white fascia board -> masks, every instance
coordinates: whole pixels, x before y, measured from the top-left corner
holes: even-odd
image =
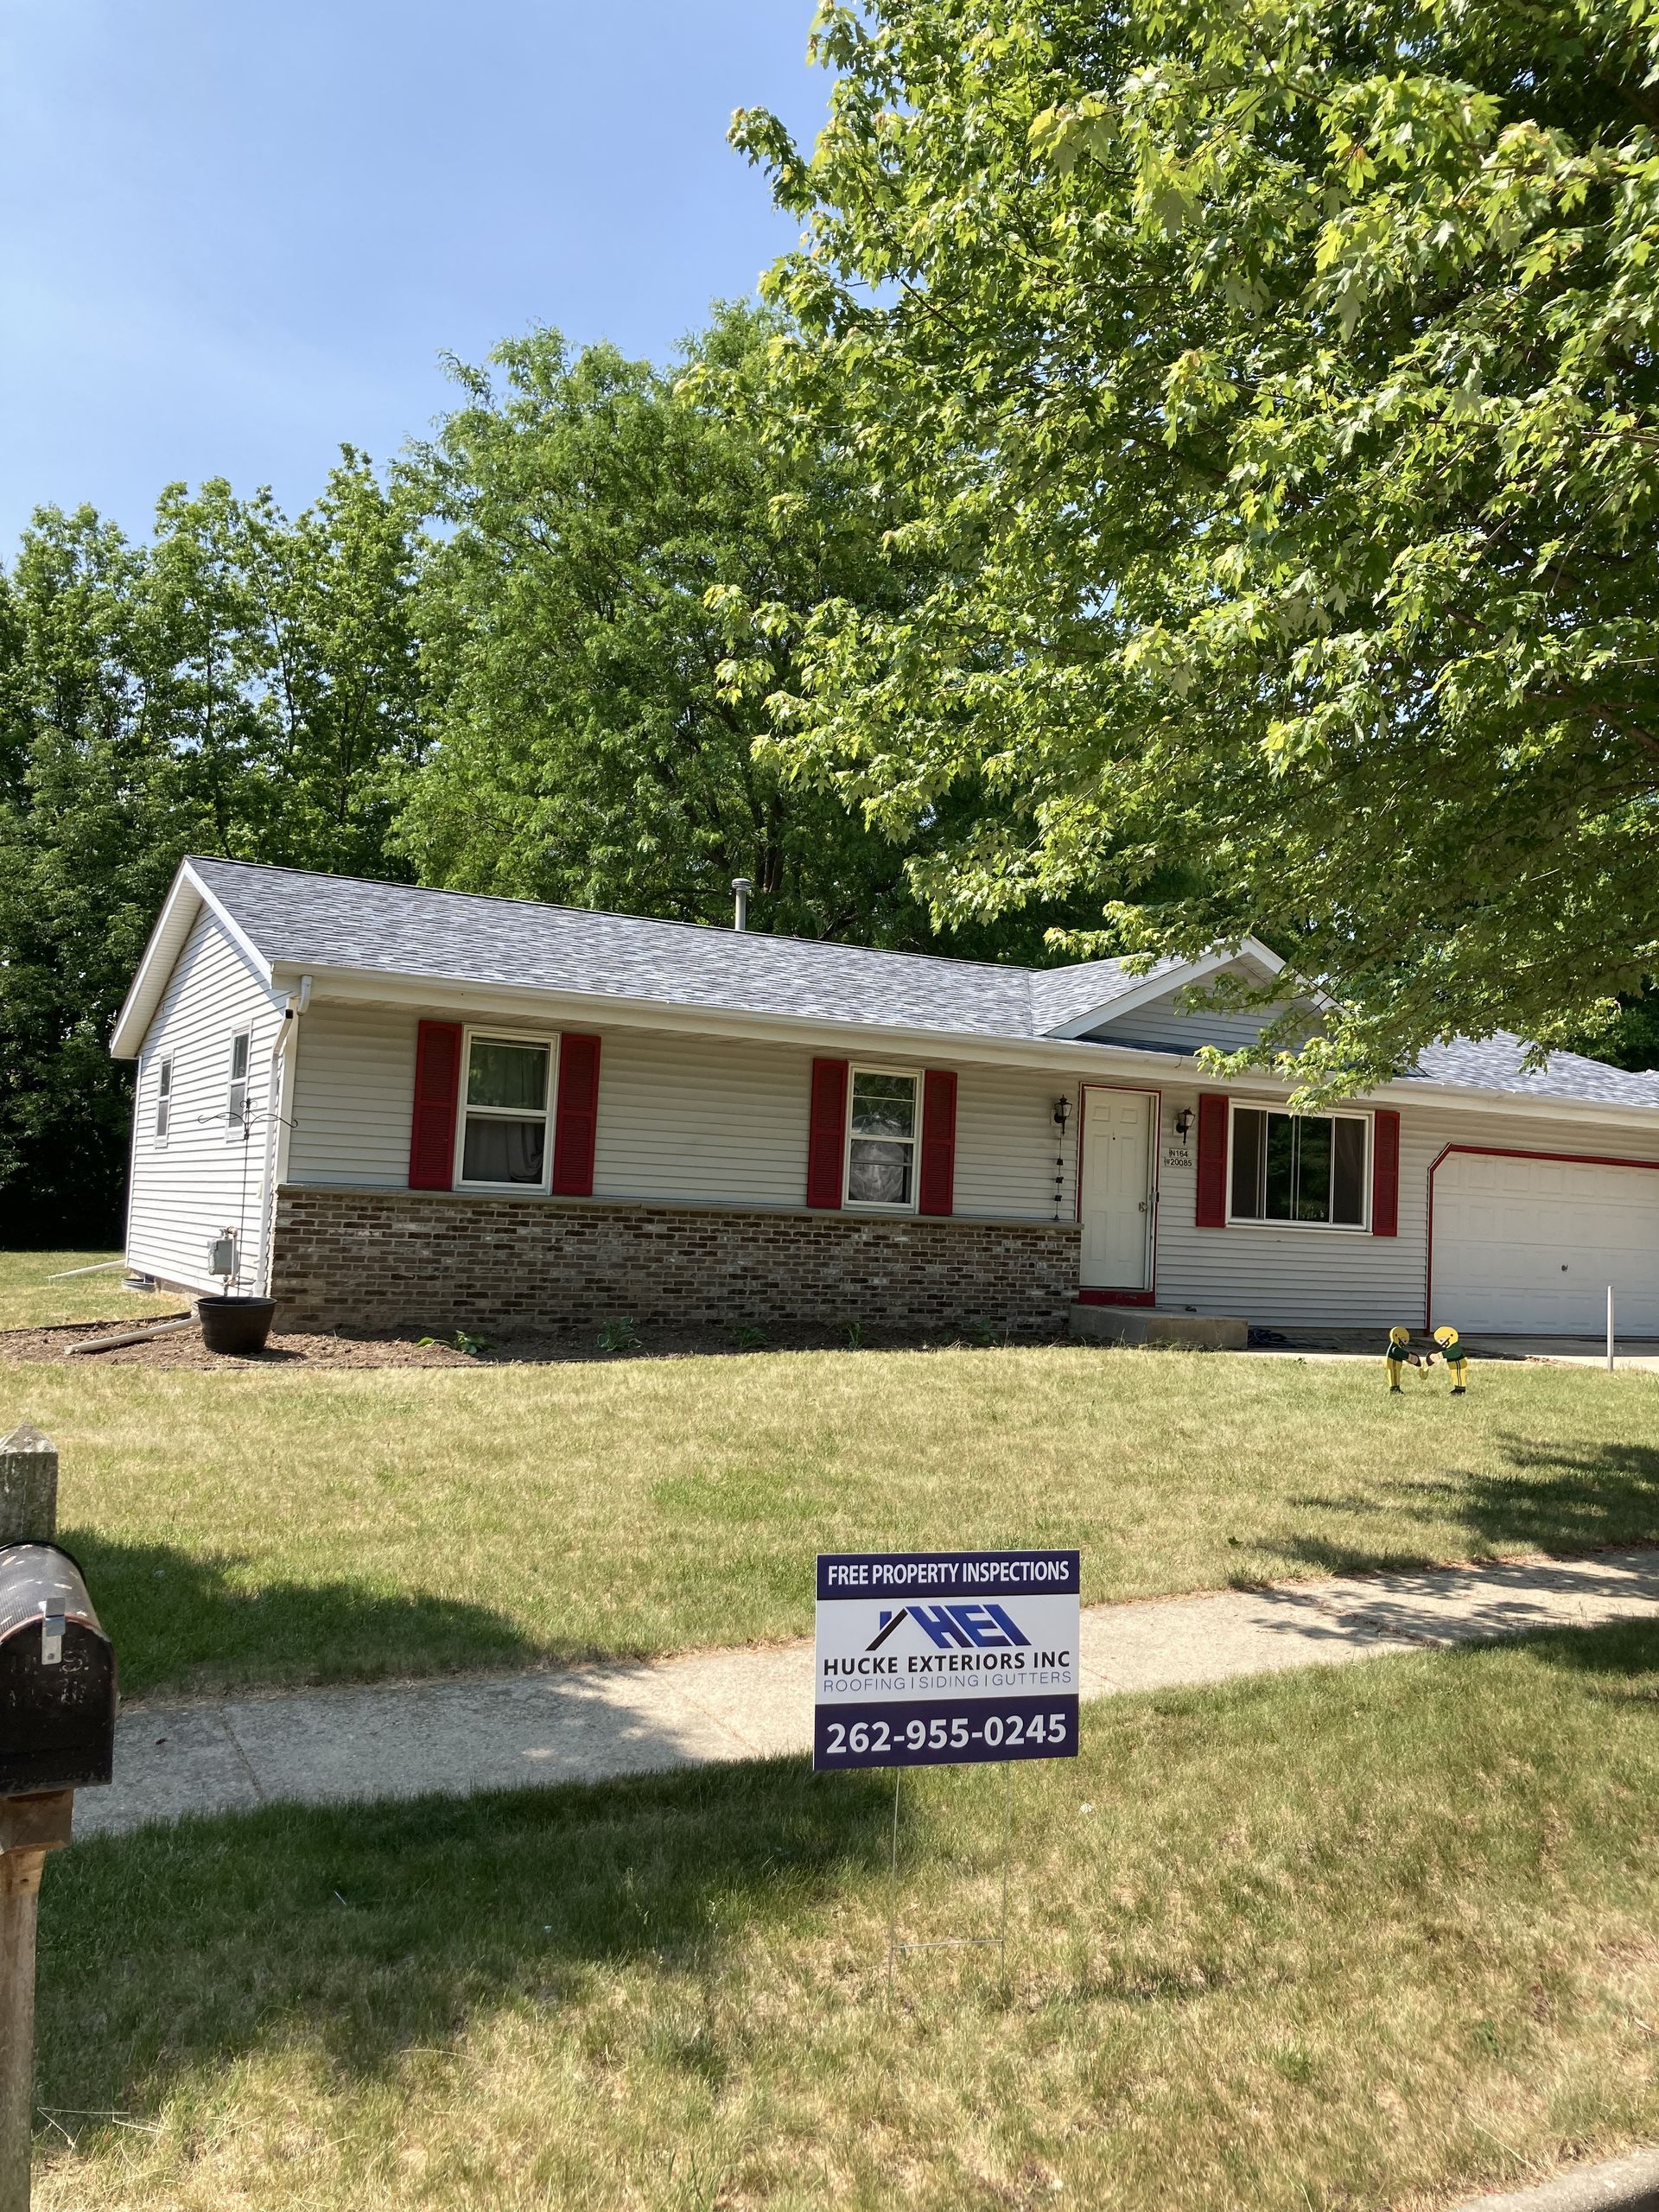
[[[1236,963],[1248,951],[1268,964],[1275,976],[1285,964],[1254,939],[1247,939],[1237,949],[1211,952],[1198,959],[1149,974],[1131,988],[1104,1001],[1096,1007],[1046,1033],[1058,1040],[1075,1040],[1179,990],[1198,984]]]
[[[1436,1107],[1571,1122],[1586,1121],[1659,1133],[1659,1106],[1508,1091],[1477,1086],[1441,1084],[1421,1077],[1367,1096],[1370,1101],[1397,1108],[1420,1101]]]
[[[200,887],[184,862],[177,870],[113,1028],[110,1046],[111,1057],[119,1059],[137,1058],[150,1022],[175,965],[203,903]]]
[[[139,1057],[144,1039],[177,960],[202,909],[209,910],[257,978],[269,989],[271,982],[270,963],[213,894],[187,857],[179,867],[113,1029],[110,1046],[111,1058],[130,1059]]]
[[[807,1045],[848,1054],[906,1055],[932,1065],[975,1063],[1046,1069],[1059,1077],[1103,1065],[1104,1057],[1142,1073],[1173,1065],[1173,1055],[1141,1050],[1014,1039],[873,1023],[837,1022],[810,1015],[764,1014],[596,993],[563,992],[329,968],[307,963],[315,1000],[398,1007],[440,1019],[514,1018],[547,1026],[643,1028],[663,1033]],[[275,989],[289,988],[300,973],[298,963],[278,963],[272,971]]]
[[[1268,973],[1275,977],[1283,971],[1287,963],[1261,940],[1248,934],[1240,943],[1237,951],[1239,955],[1248,954],[1268,969]]]
[[[1122,1079],[1222,1089],[1241,1096],[1287,1097],[1293,1086],[1262,1071],[1227,1084],[1201,1074],[1192,1056],[1056,1037],[1026,1040],[865,1023],[836,1023],[810,1016],[765,1015],[616,996],[411,977],[296,963],[276,964],[270,980],[277,995],[297,988],[302,972],[312,976],[314,999],[395,1007],[435,1018],[516,1020],[552,1027],[645,1028],[661,1033],[808,1045],[849,1055],[906,1056],[926,1064],[979,1065],[1046,1071],[1058,1082]],[[1659,1131],[1659,1107],[1546,1097],[1417,1078],[1355,1096],[1357,1106],[1420,1104],[1462,1110],[1508,1113],[1555,1121],[1582,1119]]]
[[[197,888],[202,900],[248,963],[257,978],[268,990],[273,988],[271,963],[219,899],[197,874],[188,860],[184,864]]]

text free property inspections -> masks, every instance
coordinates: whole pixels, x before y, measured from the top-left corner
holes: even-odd
[[[1075,1551],[892,1555],[820,1555],[817,1700],[821,1703],[1001,1697],[1077,1691],[1078,1563]]]
[[[995,1588],[1025,1591],[1048,1589],[1064,1591],[1075,1586],[1075,1553],[1004,1554],[979,1558],[969,1555],[907,1556],[895,1559],[824,1557],[820,1565],[820,1596],[827,1597],[925,1589],[928,1592]]]

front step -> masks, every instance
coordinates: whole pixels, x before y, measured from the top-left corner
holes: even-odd
[[[1071,1332],[1074,1336],[1131,1346],[1242,1351],[1248,1347],[1248,1323],[1238,1317],[1205,1317],[1147,1307],[1077,1302],[1071,1308]]]

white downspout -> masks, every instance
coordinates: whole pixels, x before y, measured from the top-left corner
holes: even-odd
[[[297,994],[289,994],[272,1046],[268,1079],[267,1132],[262,1183],[262,1213],[261,1295],[270,1295],[273,1268],[276,1195],[279,1162],[286,1150],[283,1139],[288,1120],[288,1044],[311,1000],[313,978],[308,974],[301,976]]]

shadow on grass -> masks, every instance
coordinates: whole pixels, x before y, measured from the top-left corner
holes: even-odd
[[[823,1974],[847,1993],[878,1994],[892,1792],[885,1775],[810,1776],[803,1761],[784,1760],[551,1790],[323,1808],[282,1808],[78,1844],[50,1866],[41,1897],[38,2105],[72,2133],[101,2113],[142,2123],[186,2083],[213,2085],[243,2057],[296,2056],[304,2096],[385,2081],[409,2053],[452,2049],[474,2024],[504,2012],[534,2022],[550,2046],[574,2036],[599,2060],[636,2031],[639,1998],[609,1977],[640,1961],[652,1968],[653,2013],[672,2063],[715,2078],[747,2031],[718,2026],[728,1952],[746,1947],[762,1977],[768,1951],[821,1948]],[[1283,1676],[1107,1707],[1077,1782],[1126,1778],[1116,1848],[1127,1866],[1175,1867],[1188,1891],[1236,1897],[1205,1938],[1199,1987],[1212,1990],[1249,1969],[1259,1889],[1242,1888],[1230,1814],[1209,1823],[1214,1852],[1182,1869],[1183,1842],[1215,1758],[1280,1770],[1275,1791],[1325,1843],[1294,1862],[1314,1910],[1342,1912],[1401,1791],[1432,1845],[1443,1831],[1461,1853],[1508,1850],[1516,1826],[1492,1811],[1486,1842],[1472,1843],[1458,1804],[1426,1816],[1410,1767],[1435,1778],[1476,1698],[1493,1696],[1496,1743],[1522,1745],[1539,1715],[1544,1757],[1618,1761],[1639,1781],[1659,1678],[1659,1625],[1642,1621],[1535,1636],[1514,1649],[1624,1707],[1592,1728],[1565,1726],[1559,1708],[1489,1653],[1447,1653],[1434,1671]],[[1104,1979],[1092,1967],[1071,1999],[1186,2007],[1194,2000],[1190,1957],[1170,1979],[1155,1945],[1134,1950]],[[1351,1756],[1361,1795],[1332,1826],[1321,1777]],[[1594,1778],[1567,1791],[1586,1834],[1602,1832]],[[1402,1910],[1419,1892],[1416,1846],[1394,1871]],[[1062,1887],[1071,1852],[1098,1850],[1092,1832],[1068,1846],[1055,1834]],[[1300,1908],[1294,1895],[1279,1900],[1288,1929]],[[1145,1740],[1148,1713],[1173,1715]],[[1516,1800],[1529,1820],[1541,1811],[1535,1795]]]
[[[1383,1516],[1395,1533],[1389,1543],[1375,1545],[1298,1535],[1262,1538],[1259,1548],[1304,1567],[1335,1573],[1409,1569],[1425,1564],[1425,1554],[1402,1542],[1397,1532],[1413,1524],[1459,1523],[1466,1532],[1465,1557],[1484,1558],[1521,1553],[1589,1554],[1617,1546],[1659,1542],[1659,1446],[1621,1441],[1576,1446],[1502,1432],[1492,1440],[1505,1462],[1501,1471],[1451,1470],[1433,1478],[1381,1480],[1363,1493],[1293,1497],[1287,1503],[1305,1510]]]
[[[1594,1678],[1589,1694],[1618,1706],[1635,1707],[1659,1704],[1659,1624],[1651,1619],[1631,1619],[1594,1628],[1569,1628],[1527,1637],[1524,1646],[1529,1654],[1553,1669]]]
[[[278,1808],[77,1844],[52,1866],[41,1895],[38,2106],[43,2112],[136,2116],[156,2109],[177,2079],[258,2050],[297,2050],[342,2086],[381,2075],[407,2050],[453,2045],[476,2012],[524,2006],[547,2015],[549,2035],[563,2033],[596,1972],[645,1956],[695,1982],[711,1970],[729,1933],[809,1926],[852,1879],[886,1868],[892,1790],[885,1775],[812,1776],[800,1761],[779,1761],[576,1788],[325,1808]]]
[[[80,1563],[102,1624],[115,1644],[124,1696],[161,1688],[202,1691],[251,1684],[356,1680],[532,1666],[547,1654],[510,1620],[480,1605],[418,1593],[388,1594],[343,1580],[313,1584],[271,1583],[251,1590],[232,1553],[205,1558],[163,1545],[117,1543],[83,1529],[64,1529],[60,1540]]]

